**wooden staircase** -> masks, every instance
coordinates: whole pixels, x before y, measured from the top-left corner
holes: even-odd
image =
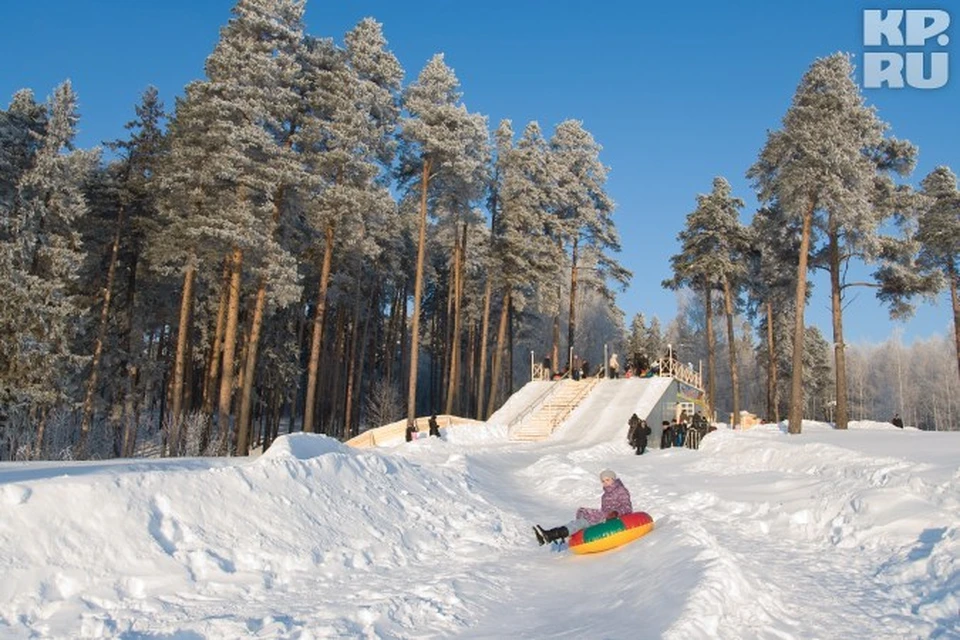
[[[556,382],[557,387],[550,392],[542,403],[534,407],[530,412],[520,415],[508,428],[509,438],[514,441],[541,441],[550,436],[556,428],[564,422],[567,417],[592,390],[600,380],[594,377],[584,380],[577,381],[571,380],[564,380]]]

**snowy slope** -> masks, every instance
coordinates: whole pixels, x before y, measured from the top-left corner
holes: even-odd
[[[744,433],[723,430],[706,438],[700,451],[673,449],[638,457],[626,446],[624,410],[643,407],[645,392],[627,400],[626,382],[607,381],[610,396],[594,395],[547,443],[507,443],[503,425],[452,427],[444,437],[373,450],[353,450],[322,436],[300,434],[282,438],[260,459],[0,464],[0,637],[5,638],[501,638],[947,638],[960,636],[960,466],[960,435],[862,426],[844,433],[806,422],[802,436],[786,436],[773,424]],[[658,526],[649,536],[620,549],[590,558],[556,553],[535,545],[530,524],[559,525],[579,506],[598,503],[598,470],[614,468],[633,493],[635,507],[652,513]]]

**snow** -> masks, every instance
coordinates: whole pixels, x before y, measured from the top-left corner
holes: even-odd
[[[320,435],[297,434],[281,438],[260,458],[134,460],[82,463],[0,463],[0,638],[428,638],[957,638],[960,633],[960,434],[923,432],[872,422],[854,423],[846,433],[807,421],[800,436],[786,435],[783,425],[765,425],[743,432],[722,429],[705,438],[699,451],[671,449],[635,456],[624,441],[629,413],[651,407],[659,395],[654,382],[603,381],[552,438],[542,443],[510,443],[505,426],[543,392],[529,385],[485,425],[450,427],[442,436],[360,451]],[[628,546],[590,557],[537,547],[530,526],[563,524],[579,506],[598,505],[600,469],[615,469],[632,493],[635,507],[655,517],[655,531]]]

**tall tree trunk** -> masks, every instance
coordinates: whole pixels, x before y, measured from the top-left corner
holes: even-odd
[[[39,419],[37,422],[37,433],[34,453],[32,457],[36,460],[42,459],[43,450],[46,428],[48,423],[49,413],[49,409],[45,408],[39,410],[40,414]]]
[[[362,290],[359,269],[355,279],[356,292],[355,292],[349,356],[347,362],[347,375],[345,395],[344,422],[344,441],[351,437],[353,416],[354,396],[354,383],[356,375],[358,352],[358,343],[361,339],[359,330],[361,307],[360,303],[362,296]]]
[[[553,320],[552,341],[552,363],[555,370],[560,370],[560,318],[562,310],[562,287],[561,280],[558,276],[556,295],[557,295],[556,310]],[[557,254],[558,258],[562,258],[564,254],[562,239],[557,239]],[[568,370],[572,370],[573,361],[567,360]],[[569,358],[569,348],[564,356]]]
[[[353,401],[356,408],[356,418],[353,423],[358,426],[357,433],[360,433],[360,421],[363,414],[360,399],[363,393],[364,377],[367,373],[374,374],[375,368],[375,349],[369,349],[371,341],[376,341],[376,335],[371,338],[370,331],[375,319],[379,320],[379,313],[382,291],[382,287],[378,284],[373,295],[369,296],[369,304],[366,310],[360,345],[360,353],[357,360],[359,364],[354,382]],[[370,361],[365,365],[368,349],[370,353]],[[378,333],[375,328],[374,334]]]
[[[316,431],[315,422],[315,415],[316,395],[318,383],[319,360],[328,286],[331,268],[334,236],[334,230],[333,223],[328,223],[325,233],[325,246],[314,316],[311,335],[311,347],[308,365],[308,377],[306,391],[303,426],[303,432],[312,433]]]
[[[385,340],[383,370],[385,384],[391,386],[393,383],[394,361],[398,356],[398,351],[397,347],[398,343],[402,343],[405,337],[399,329],[401,312],[400,307],[404,299],[402,295],[402,288],[398,287],[392,297],[390,315],[388,319]]]
[[[511,295],[508,305],[508,323],[507,327],[508,335],[508,346],[506,358],[507,360],[507,379],[506,383],[508,392],[508,395],[513,393],[513,376],[514,364],[513,360],[514,348],[514,309]]]
[[[832,318],[835,358],[836,413],[835,418],[835,429],[847,429],[848,423],[847,383],[846,372],[845,349],[842,320],[842,290],[841,286],[839,232],[834,215],[830,214],[829,229],[829,250]]]
[[[231,275],[229,287],[227,313],[227,321],[224,337],[223,360],[222,366],[223,370],[220,387],[218,410],[218,428],[220,432],[220,440],[219,447],[221,456],[232,452],[231,442],[232,430],[231,420],[232,412],[232,398],[236,365],[235,358],[240,301],[240,285],[242,269],[243,252],[235,246],[230,257]]]
[[[505,347],[507,322],[508,321],[511,292],[508,287],[504,294],[501,311],[496,344],[493,353],[493,363],[491,379],[491,389],[487,407],[483,419],[488,419],[495,409],[499,383],[501,375],[502,357],[503,351]]]
[[[574,237],[572,244],[572,251],[570,295],[568,317],[569,317],[568,332],[568,350],[573,349],[575,354],[576,305],[578,281],[578,238]]]
[[[124,436],[123,453],[124,457],[132,457],[135,449],[139,424],[139,405],[137,393],[139,373],[139,367],[142,357],[142,333],[136,307],[136,292],[139,257],[135,251],[130,264],[125,305],[127,316],[124,340],[126,353],[124,370],[126,371],[126,392],[123,404]]]
[[[461,401],[460,409],[456,415],[475,415],[475,410],[474,406],[476,399],[476,355],[477,344],[476,333],[477,331],[475,322],[471,322],[468,332],[467,348],[468,360],[464,368],[466,379],[464,388],[470,391],[465,401]]]
[[[739,391],[739,378],[736,341],[735,337],[734,324],[733,296],[730,283],[729,278],[725,276],[724,281],[725,311],[728,337],[730,370],[733,396],[732,401],[733,406],[734,424],[739,426],[740,422]]]
[[[267,284],[265,277],[261,277],[256,297],[249,338],[247,344],[241,393],[237,442],[237,456],[245,456],[249,454],[252,392],[257,360],[258,348],[264,317]]]
[[[188,338],[190,330],[190,316],[192,307],[193,291],[196,269],[191,260],[184,273],[184,282],[180,307],[176,351],[174,363],[173,381],[171,393],[171,413],[169,437],[166,455],[179,455],[176,445],[179,441],[179,432],[182,419],[182,409],[184,378],[189,356]]]
[[[414,302],[411,324],[411,340],[407,403],[407,427],[415,426],[416,408],[417,376],[419,344],[419,331],[421,298],[423,286],[423,269],[425,254],[426,228],[427,222],[427,199],[431,166],[431,158],[424,158],[421,185],[421,200],[419,222],[418,247],[415,277]]]
[[[479,371],[477,385],[477,398],[476,417],[479,421],[484,418],[485,404],[484,406],[486,382],[487,352],[492,292],[492,279],[489,274],[485,285],[483,314],[481,328],[480,348],[479,359]]]
[[[222,273],[217,315],[205,379],[201,410],[205,417],[205,421],[209,424],[213,410],[214,398],[220,373],[220,369],[223,341],[223,334],[225,329],[230,277],[230,260],[225,258]]]
[[[777,395],[778,371],[777,363],[774,324],[773,305],[771,301],[767,301],[765,305],[766,309],[767,323],[767,349],[768,353],[767,374],[767,421],[772,417],[778,424],[780,420],[779,413],[779,404]]]
[[[960,275],[952,263],[948,266],[948,277],[952,306],[954,323],[955,343],[958,368],[958,375],[960,375],[960,290]]]
[[[712,418],[716,420],[716,339],[713,327],[712,285],[708,282],[705,286],[705,328],[707,340],[708,380],[707,386],[708,408]]]
[[[321,424],[327,425],[322,432],[332,436],[342,435],[342,425],[338,422],[341,418],[341,406],[342,388],[341,379],[346,361],[346,347],[347,337],[346,326],[348,319],[346,308],[342,306],[337,307],[335,337],[332,361],[334,365],[327,368],[327,401],[322,403]]]
[[[444,328],[442,345],[437,345],[438,339],[431,341],[438,356],[442,353],[441,363],[442,371],[439,376],[439,384],[441,404],[445,407],[453,388],[451,374],[454,363],[454,355],[452,347],[453,342],[454,320],[453,322],[457,282],[456,284],[459,246],[459,233],[455,232],[454,236],[455,240],[450,262],[446,303],[446,312],[443,323]],[[431,335],[436,336],[441,335],[435,331],[431,331]],[[434,326],[438,322],[434,315]],[[431,405],[431,413],[435,408]],[[442,413],[449,413],[447,410]]]
[[[127,366],[126,387],[126,394],[124,400],[123,416],[124,422],[123,457],[132,457],[135,452],[139,426],[139,405],[137,392],[139,367],[135,362],[128,362]]]
[[[796,299],[792,362],[791,387],[791,397],[789,410],[788,429],[789,434],[800,434],[802,429],[803,407],[803,357],[805,348],[805,324],[804,315],[806,296],[807,271],[812,229],[813,214],[816,208],[816,199],[811,197],[807,210],[803,216],[801,242],[797,275]]]
[[[454,265],[455,271],[454,301],[453,310],[454,318],[450,376],[448,380],[448,390],[446,406],[444,413],[449,415],[454,413],[454,404],[459,397],[460,379],[460,364],[462,321],[462,300],[464,289],[463,283],[468,225],[464,223],[462,235]]]
[[[86,389],[82,410],[79,441],[77,448],[78,457],[83,460],[87,455],[88,439],[92,421],[94,398],[98,381],[99,367],[107,331],[111,300],[120,242],[121,233],[124,223],[124,208],[122,204],[118,211],[114,236],[112,242],[106,281],[102,290],[102,305],[97,336],[94,346],[91,370]]]

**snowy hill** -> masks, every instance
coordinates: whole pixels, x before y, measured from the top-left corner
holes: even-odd
[[[545,443],[508,443],[501,419],[486,427],[456,426],[437,438],[373,450],[354,450],[322,436],[300,434],[282,438],[260,459],[199,459],[76,463],[0,463],[0,638],[426,638],[873,638],[960,637],[960,434],[888,429],[878,423],[859,423],[846,433],[808,422],[801,436],[787,436],[774,424],[743,433],[722,430],[706,438],[700,451],[670,449],[636,457],[623,440],[626,428],[613,404],[597,396]],[[596,506],[600,492],[597,472],[613,468],[632,491],[635,507],[653,514],[658,528],[634,544],[595,557],[558,554],[535,545],[530,524],[562,525],[579,505]]]

